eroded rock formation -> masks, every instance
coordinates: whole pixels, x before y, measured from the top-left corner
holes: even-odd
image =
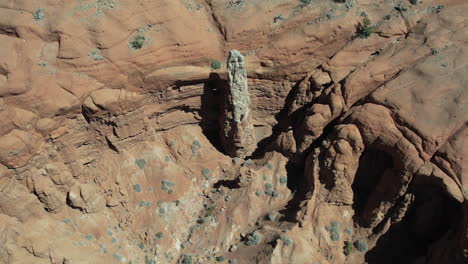
[[[225,91],[224,111],[220,119],[221,127],[221,139],[225,152],[234,157],[243,158],[251,154],[255,148],[255,137],[253,128],[253,124],[251,116],[251,103],[247,80],[247,74],[243,55],[236,50],[231,50],[227,60],[227,91]]]
[[[468,189],[467,182],[468,96],[467,2],[463,0],[385,1],[320,0],[308,1],[221,0],[199,1],[64,0],[60,1],[0,1],[0,221],[0,263],[166,263],[384,264],[403,263],[415,264],[468,263]]]

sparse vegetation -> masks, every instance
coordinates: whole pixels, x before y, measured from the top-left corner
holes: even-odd
[[[276,23],[281,20],[284,20],[284,18],[280,15],[276,16],[275,16],[273,20],[273,23]]]
[[[403,5],[400,3],[398,5],[393,8],[396,10],[401,14],[406,11],[407,11],[407,8]]]
[[[360,252],[364,252],[368,250],[368,247],[366,242],[362,240],[358,240],[354,242],[354,247]]]
[[[281,176],[280,179],[280,183],[283,184],[287,184],[287,176]]]
[[[220,61],[216,60],[211,63],[211,68],[215,70],[219,70],[221,68],[222,64]]]
[[[210,172],[211,172],[209,168],[204,168],[202,171],[202,173],[206,180],[207,178],[207,181],[210,177]]]
[[[245,243],[248,246],[252,246],[257,245],[260,241],[260,236],[257,231],[256,231],[246,237],[248,238],[247,239]]]
[[[45,16],[45,9],[43,8],[38,8],[34,14],[33,13],[33,18],[37,21],[38,21],[42,20]]]
[[[162,239],[164,236],[162,232],[159,232],[155,235],[157,239]]]
[[[146,165],[146,161],[143,159],[137,159],[136,161],[135,159],[135,163],[140,169],[144,169]]]
[[[139,184],[135,184],[134,187],[134,191],[137,192],[141,192],[142,190],[141,185]]]
[[[358,24],[357,29],[357,36],[360,38],[367,38],[371,36],[374,32],[375,30],[374,26],[371,25],[371,21],[366,17],[364,17],[361,23]]]
[[[184,264],[192,264],[192,257],[188,255],[183,254],[185,255],[182,256],[182,260],[181,263]]]
[[[280,238],[286,246],[288,246],[292,245],[293,241],[290,239],[285,235],[281,235]]]
[[[336,241],[340,240],[340,234],[339,227],[339,223],[335,221],[333,221],[330,226],[325,227],[326,230],[330,233],[330,237],[332,241]]]
[[[348,256],[352,253],[353,249],[353,245],[350,241],[346,240],[348,241],[344,241],[344,244],[343,251],[346,256]]]
[[[130,46],[134,49],[141,49],[143,46],[146,39],[145,37],[141,35],[136,35],[130,42]]]

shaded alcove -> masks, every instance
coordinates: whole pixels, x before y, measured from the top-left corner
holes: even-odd
[[[440,239],[448,232],[455,229],[458,225],[461,218],[461,208],[459,203],[446,195],[437,187],[429,185],[411,185],[408,192],[414,195],[415,199],[409,208],[407,213],[400,222],[393,224],[387,232],[379,238],[374,248],[365,254],[365,261],[370,264],[391,264],[396,263],[407,264],[415,264],[426,263],[426,258],[430,245]]]
[[[224,92],[228,89],[228,85],[226,80],[221,79],[217,73],[211,73],[208,80],[204,84],[203,93],[201,96],[201,107],[199,113],[201,119],[200,124],[203,133],[213,146],[220,152],[226,154],[222,147],[219,132],[219,117],[222,113],[222,110],[224,106]]]
[[[353,208],[355,212],[355,222],[360,223],[362,219],[359,219],[363,211],[368,199],[373,191],[380,181],[382,176],[387,169],[393,169],[394,165],[392,157],[385,152],[371,148],[365,150],[362,154],[359,161],[359,165],[352,187],[354,194]]]

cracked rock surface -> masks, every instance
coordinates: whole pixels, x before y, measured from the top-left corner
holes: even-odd
[[[468,3],[463,0],[358,0],[273,0],[161,0],[155,1],[97,0],[0,1],[0,211],[0,263],[183,263],[368,264],[405,263],[414,264],[467,263],[468,257],[468,73]]]

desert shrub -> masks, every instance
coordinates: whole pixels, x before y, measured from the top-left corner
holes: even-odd
[[[38,21],[42,20],[45,16],[45,9],[41,8],[39,8],[35,11],[37,12],[34,12],[33,17],[36,21]]]
[[[137,159],[136,161],[135,159],[135,163],[140,169],[144,169],[146,165],[146,161],[143,159]]]
[[[134,187],[134,191],[137,192],[141,192],[142,190],[142,188],[140,184],[135,184]]]
[[[353,249],[353,244],[349,241],[345,241],[344,244],[343,250],[345,255],[348,256],[352,253]]]
[[[145,37],[141,35],[136,35],[130,42],[130,44],[133,49],[141,49],[143,46],[146,39]]]
[[[204,175],[205,179],[209,179],[210,175],[210,169],[208,168],[204,168],[202,171],[203,177]]]
[[[357,29],[357,36],[361,38],[367,38],[371,36],[374,32],[375,28],[371,25],[371,21],[366,17],[364,17],[361,23],[358,24]]]
[[[252,246],[257,245],[260,241],[260,236],[257,231],[256,231],[246,237],[248,238],[247,239],[245,243],[248,246]]]
[[[333,221],[329,227],[328,225],[325,229],[330,233],[330,237],[332,241],[336,241],[340,240],[340,234],[339,227],[339,223],[335,221]]]
[[[272,213],[268,214],[268,220],[270,221],[274,221],[276,218],[276,214]]]
[[[164,236],[162,232],[159,232],[155,235],[157,239],[162,239]]]
[[[263,191],[257,191],[255,192],[256,196],[261,197],[263,195]]]
[[[280,183],[283,184],[287,184],[287,176],[281,176],[280,179]]]
[[[221,68],[222,64],[220,61],[216,60],[211,63],[211,68],[215,70],[217,70]]]
[[[414,5],[417,5],[418,1],[419,0],[410,0],[410,3]]]
[[[219,256],[217,257],[216,258],[217,263],[218,262],[222,262],[226,260],[224,256]]]
[[[183,254],[185,255],[182,256],[182,260],[181,263],[184,264],[192,264],[192,257],[188,255]]]
[[[311,3],[313,1],[311,0],[299,0],[301,3],[301,5],[305,6]]]
[[[265,186],[266,189],[269,190],[273,188],[273,185],[270,183],[266,183]]]
[[[394,9],[401,13],[405,12],[406,10],[407,12],[407,8],[400,3],[398,5],[394,7]]]
[[[362,240],[358,240],[354,242],[354,247],[360,252],[364,252],[368,250],[368,247],[366,242]]]
[[[288,246],[292,245],[293,241],[286,236],[285,235],[281,235],[280,238],[286,246]]]
[[[275,16],[273,20],[274,23],[276,23],[281,20],[286,20],[280,15],[276,16]]]

